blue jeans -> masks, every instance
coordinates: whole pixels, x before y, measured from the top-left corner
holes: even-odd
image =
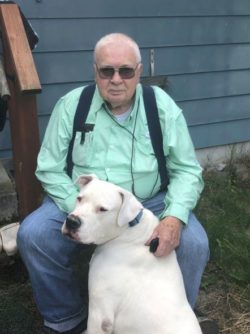
[[[56,330],[61,331],[69,330],[74,327],[86,317],[88,308],[86,303],[81,296],[79,284],[72,266],[78,251],[88,247],[77,243],[62,235],[61,228],[66,216],[49,197],[46,197],[40,208],[29,215],[22,223],[20,227],[17,239],[18,248],[24,262],[28,270],[36,303],[46,325]],[[201,278],[207,262],[209,255],[208,239],[204,230],[193,214],[190,214],[188,225],[183,228],[180,245],[177,250],[177,256],[183,276],[188,300],[191,306],[194,307],[198,295]],[[143,205],[154,212],[157,215],[163,210],[164,206],[163,200],[165,195],[164,193],[160,193],[153,198],[144,202]]]

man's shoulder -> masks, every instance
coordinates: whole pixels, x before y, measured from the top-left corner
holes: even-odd
[[[180,114],[181,110],[172,97],[165,91],[161,88],[157,86],[152,86],[152,87],[154,90],[154,92],[159,113],[160,115],[164,115],[166,117],[173,117],[175,118]]]
[[[66,110],[70,110],[71,113],[73,108],[75,110],[79,102],[80,97],[82,92],[87,86],[82,86],[80,87],[75,88],[68,92],[60,98],[58,102],[63,105]]]
[[[173,98],[164,90],[158,86],[154,85],[150,87],[152,87],[153,88],[157,102],[159,101],[160,102],[165,102],[163,103],[167,102],[172,101],[174,102]]]
[[[86,86],[80,86],[82,87],[78,87],[71,90],[66,93],[60,98],[63,100],[67,101],[71,100],[75,100],[75,99],[79,100],[79,98],[83,90]]]

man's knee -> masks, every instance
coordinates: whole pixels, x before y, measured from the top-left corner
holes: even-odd
[[[196,256],[201,262],[205,263],[208,261],[210,253],[209,248],[209,243],[207,235],[203,227],[192,213],[187,226],[183,228],[183,229],[179,251],[179,256],[191,256],[195,260]]]
[[[205,263],[209,260],[210,255],[209,242],[207,234],[204,228],[201,223],[197,220],[197,219],[193,214],[193,219],[195,219],[196,223],[196,228],[194,232],[195,234],[195,236],[193,240],[194,242],[195,251],[199,254],[199,257],[203,259]]]
[[[29,248],[34,244],[35,240],[39,240],[39,229],[37,229],[37,225],[38,223],[34,218],[33,214],[32,214],[28,216],[27,216],[21,224],[17,235],[17,242],[18,248],[19,250],[23,250],[25,248]]]
[[[46,240],[51,240],[56,237],[60,233],[62,224],[66,216],[66,214],[59,210],[59,209],[51,199],[45,198],[44,202],[40,207],[25,218],[21,224],[17,238],[17,241],[19,249],[24,248],[32,247],[35,245],[41,245],[41,243],[45,243]]]
[[[193,256],[197,256],[198,259],[199,257],[200,262],[206,264],[208,261],[210,256],[210,252],[208,239],[207,236],[205,236],[201,238],[195,238],[193,239],[192,252]]]

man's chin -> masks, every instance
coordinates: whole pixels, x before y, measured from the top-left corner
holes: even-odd
[[[129,103],[124,102],[124,98],[121,98],[121,99],[117,97],[116,99],[110,99],[110,100],[107,104],[110,109],[113,113],[118,115],[123,113],[129,110],[131,104]]]
[[[114,108],[118,107],[124,104],[124,98],[122,94],[118,94],[116,95],[112,95],[112,96],[109,100],[110,105]]]

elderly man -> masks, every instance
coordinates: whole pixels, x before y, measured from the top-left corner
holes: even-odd
[[[196,159],[194,150],[182,112],[170,97],[158,87],[153,87],[163,134],[163,144],[169,178],[168,190],[160,191],[160,181],[157,164],[149,133],[143,100],[142,88],[139,82],[143,67],[139,47],[131,38],[123,34],[115,33],[103,37],[96,45],[94,53],[94,65],[96,88],[86,122],[92,124],[91,131],[86,132],[83,144],[81,140],[81,133],[76,134],[72,155],[73,165],[72,178],[66,172],[67,154],[71,138],[75,112],[79,101],[80,94],[84,88],[75,89],[60,99],[54,108],[39,155],[36,174],[47,194],[40,208],[26,218],[21,225],[18,237],[18,247],[29,273],[37,306],[44,319],[44,327],[42,333],[81,333],[86,326],[87,309],[86,302],[82,299],[74,271],[71,266],[72,260],[76,252],[81,246],[61,234],[61,227],[68,213],[73,210],[78,191],[74,181],[81,174],[95,173],[100,179],[107,180],[133,192],[144,205],[160,217],[160,222],[147,244],[155,237],[159,237],[159,245],[154,253],[156,257],[166,256],[175,248],[183,275],[187,296],[192,308],[196,301],[203,272],[209,256],[208,240],[204,230],[191,211],[195,206],[203,187],[200,167]]]

